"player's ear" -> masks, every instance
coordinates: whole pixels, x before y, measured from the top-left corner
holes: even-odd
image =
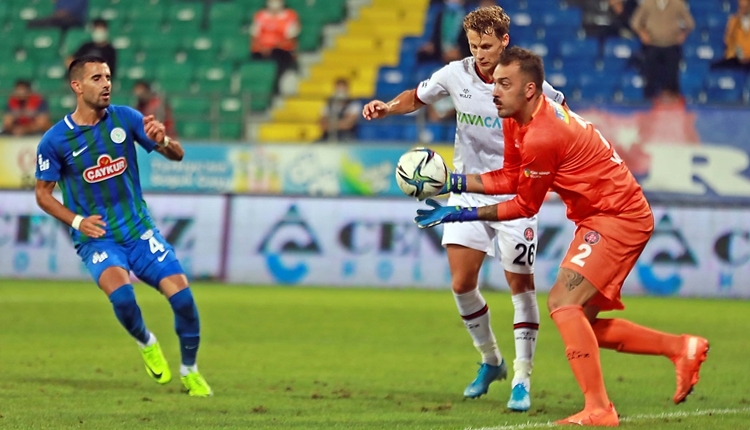
[[[70,86],[73,91],[75,94],[79,94],[83,92],[82,91],[80,81],[74,79],[70,81]]]
[[[524,88],[526,100],[529,100],[534,97],[537,91],[537,88],[534,82],[529,81],[525,85],[525,90]]]
[[[506,34],[502,37],[501,42],[504,50],[509,45],[510,37],[509,39],[509,34]]]

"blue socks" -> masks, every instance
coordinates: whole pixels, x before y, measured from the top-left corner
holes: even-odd
[[[169,302],[174,312],[175,318],[175,329],[179,339],[183,366],[194,366],[200,341],[200,325],[198,312],[190,288],[185,288],[169,298]]]
[[[143,344],[148,342],[150,334],[146,328],[142,317],[140,309],[137,304],[133,288],[131,284],[126,284],[116,290],[110,294],[109,299],[113,306],[116,317],[125,329],[137,340]]]

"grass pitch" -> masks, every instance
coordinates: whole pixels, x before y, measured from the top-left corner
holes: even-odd
[[[170,384],[161,387],[147,377],[135,344],[118,324],[105,297],[92,283],[0,281],[0,429],[446,429],[489,428],[506,430],[547,427],[547,423],[578,411],[584,402],[565,358],[561,340],[547,314],[543,314],[533,381],[531,412],[520,415],[504,409],[510,390],[508,381],[493,384],[488,395],[476,400],[463,400],[462,390],[475,375],[478,357],[455,309],[453,299],[448,291],[345,289],[248,288],[202,283],[193,287],[201,315],[203,335],[198,365],[216,393],[212,399],[193,399],[181,393],[178,373],[179,355],[169,304],[148,286],[135,286],[148,327],[158,336],[176,376]],[[623,420],[621,427],[638,429],[750,429],[750,303],[744,301],[661,298],[626,298],[627,311],[617,314],[665,331],[697,333],[710,339],[711,350],[695,392],[684,405],[673,406],[674,370],[668,359],[601,352],[607,389]],[[512,307],[508,293],[485,292],[491,306],[494,330],[506,359],[513,360]],[[546,297],[539,300],[544,310]]]

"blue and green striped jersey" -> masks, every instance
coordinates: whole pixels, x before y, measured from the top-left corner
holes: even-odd
[[[37,155],[36,179],[57,182],[62,192],[64,205],[73,212],[82,216],[101,215],[106,224],[106,235],[99,239],[125,243],[135,240],[154,225],[142,195],[137,160],[136,141],[150,153],[157,145],[145,135],[143,121],[143,115],[130,107],[112,105],[107,108],[104,117],[94,126],[78,126],[69,114],[44,134],[38,146]],[[73,242],[77,245],[92,240],[71,227]]]

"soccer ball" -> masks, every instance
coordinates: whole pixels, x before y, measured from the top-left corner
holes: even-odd
[[[422,200],[426,198],[436,196],[442,188],[447,179],[448,173],[448,169],[444,161],[440,155],[427,148],[415,148],[403,154],[400,158],[397,164],[395,175],[397,183],[402,192],[409,196]]]

